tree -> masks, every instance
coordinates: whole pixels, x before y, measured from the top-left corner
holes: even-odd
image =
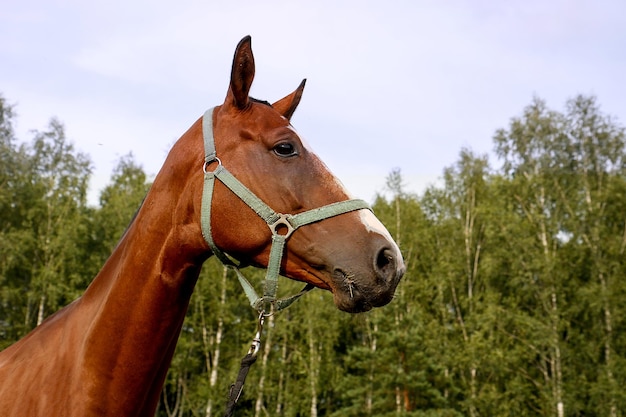
[[[32,199],[32,189],[28,187],[26,168],[28,165],[29,157],[24,147],[17,147],[13,128],[14,108],[0,95],[0,318],[0,350],[25,333],[23,310],[23,295],[22,284],[28,281],[29,258],[28,253],[30,233],[23,228],[28,204],[26,202]]]
[[[40,197],[39,204],[32,204],[30,211],[30,220],[34,231],[37,248],[33,268],[33,280],[31,286],[32,296],[39,301],[37,309],[37,324],[40,324],[44,317],[66,304],[78,295],[69,284],[73,270],[69,267],[75,260],[79,251],[77,245],[77,234],[82,223],[81,218],[86,202],[87,189],[91,170],[91,162],[86,155],[75,151],[73,146],[66,138],[63,124],[52,118],[47,131],[36,133],[32,146],[32,159],[31,166],[36,177],[36,188]]]
[[[120,159],[112,174],[110,182],[102,191],[99,198],[100,208],[94,212],[92,229],[94,230],[93,251],[98,256],[91,261],[100,267],[108,257],[128,226],[132,221],[151,185],[144,170],[134,159],[133,154],[128,154]]]
[[[614,342],[615,310],[621,310],[620,298],[625,291],[618,276],[623,270],[624,259],[620,252],[624,241],[623,197],[617,197],[623,186],[624,170],[624,129],[618,126],[608,117],[601,114],[593,98],[579,96],[567,102],[567,114],[549,110],[543,101],[537,99],[526,108],[522,117],[513,119],[509,130],[499,130],[495,137],[497,154],[504,159],[503,196],[513,213],[501,227],[510,236],[517,237],[505,243],[519,257],[511,262],[511,279],[519,283],[517,311],[526,311],[525,316],[518,316],[515,337],[527,347],[529,356],[535,356],[540,374],[528,377],[539,389],[545,405],[537,405],[546,415],[550,410],[559,417],[569,413],[586,412],[615,416],[624,406],[623,397],[617,388],[624,379],[613,359],[619,361]],[[593,398],[596,405],[589,404],[588,398]],[[587,361],[598,364],[589,368]],[[576,360],[582,353],[586,360]],[[591,386],[588,390],[580,390],[585,385]],[[604,329],[598,335],[593,329]],[[524,292],[528,298],[519,299]]]
[[[510,176],[509,190],[514,201],[514,209],[521,216],[527,230],[536,237],[530,246],[514,248],[515,252],[522,257],[524,263],[519,270],[520,278],[531,288],[534,305],[519,306],[533,315],[532,328],[543,333],[535,335],[532,347],[539,354],[540,362],[538,366],[546,383],[540,394],[547,404],[538,406],[546,412],[552,408],[558,417],[564,417],[566,396],[563,377],[563,342],[561,335],[564,324],[563,317],[565,305],[563,272],[559,267],[561,252],[558,238],[564,214],[562,206],[555,203],[554,182],[566,180],[559,168],[559,160],[553,157],[564,147],[563,117],[559,114],[548,110],[543,101],[537,99],[524,110],[523,118],[513,118],[509,131],[499,130],[495,136],[497,154],[504,159],[505,175]]]
[[[49,314],[67,303],[78,294],[72,283],[80,269],[80,249],[78,245],[79,235],[84,232],[82,228],[88,180],[90,173],[90,162],[87,156],[74,150],[73,145],[66,139],[63,125],[56,119],[51,120],[47,131],[36,132],[31,144],[18,147],[14,144],[10,126],[11,111],[4,111],[3,158],[7,164],[3,166],[3,203],[7,210],[2,212],[7,219],[3,233],[7,243],[2,249],[8,252],[7,261],[3,266],[3,304],[8,313],[6,317],[13,331],[7,342],[13,341],[41,322]]]

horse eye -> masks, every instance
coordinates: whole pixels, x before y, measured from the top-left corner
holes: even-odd
[[[288,142],[282,142],[274,146],[273,150],[276,155],[283,157],[288,157],[297,155],[297,152],[293,144]]]

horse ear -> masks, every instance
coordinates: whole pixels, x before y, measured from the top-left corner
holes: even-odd
[[[287,119],[290,120],[298,105],[301,99],[305,85],[307,79],[304,79],[295,91],[271,105],[277,110],[277,111]]]
[[[232,104],[241,110],[247,108],[249,101],[249,92],[254,78],[255,70],[255,66],[254,59],[251,47],[251,36],[246,36],[238,44],[234,55],[231,74],[230,87],[226,98],[227,104]]]

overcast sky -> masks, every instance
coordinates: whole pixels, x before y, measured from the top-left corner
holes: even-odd
[[[69,139],[93,160],[94,172],[90,201],[96,203],[98,192],[107,182],[120,157],[132,152],[137,162],[152,176],[157,173],[170,147],[206,109],[224,102],[234,49],[241,37],[251,34],[257,69],[252,95],[272,102],[292,91],[304,77],[308,79],[304,97],[292,121],[297,130],[355,195],[369,201],[384,188],[385,177],[392,169],[400,168],[408,191],[418,192],[441,175],[444,168],[453,164],[464,146],[480,154],[492,152],[492,137],[537,96],[546,100],[549,107],[563,111],[566,100],[578,94],[596,95],[603,111],[624,124],[626,113],[626,0],[548,1],[544,0],[362,1],[262,1],[0,0],[0,94],[16,106],[18,139],[31,140],[31,130],[45,130],[52,116],[64,122]]]

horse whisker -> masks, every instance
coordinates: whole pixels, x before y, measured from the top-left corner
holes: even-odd
[[[353,274],[349,274],[343,273],[345,282],[348,288],[348,290],[350,294],[350,298],[354,298],[354,294],[353,289],[354,291],[354,285],[355,281],[353,279],[355,275]]]

